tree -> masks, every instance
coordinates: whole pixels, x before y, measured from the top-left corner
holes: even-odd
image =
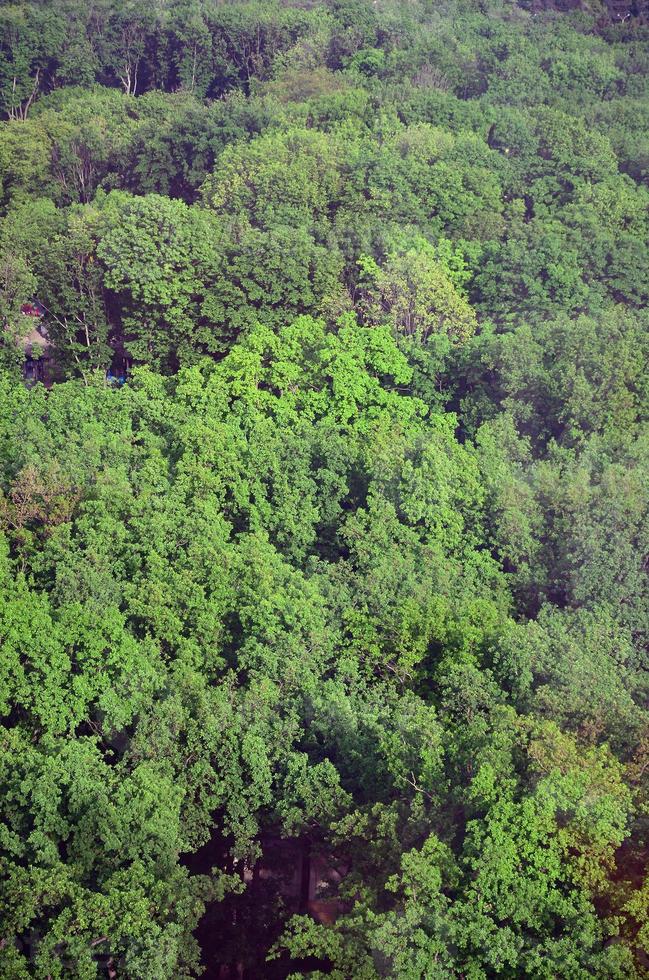
[[[195,357],[198,352],[219,350],[219,334],[211,328],[206,310],[211,290],[220,273],[222,261],[218,249],[218,226],[208,213],[187,207],[184,203],[153,195],[141,199],[118,195],[107,198],[104,230],[97,248],[97,255],[104,267],[103,282],[119,298],[121,326],[127,349],[135,359],[168,366]]]
[[[396,335],[415,340],[424,346],[431,336],[447,334],[455,343],[464,341],[475,332],[477,325],[475,314],[464,297],[456,288],[436,258],[433,250],[421,251],[411,250],[391,258],[383,271],[370,258],[361,259],[361,272],[369,283],[365,304],[368,308],[369,317],[376,320],[387,319]]]

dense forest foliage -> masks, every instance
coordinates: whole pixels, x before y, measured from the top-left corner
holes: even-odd
[[[590,0],[250,0],[2,0],[0,7],[0,648],[0,973],[3,979],[241,977],[436,980],[505,977],[623,980],[649,976],[649,186],[649,10],[646,3]],[[315,903],[290,898],[291,860],[268,872],[268,852],[291,845],[325,869]],[[41,335],[27,359],[47,369],[26,379],[26,335],[36,322]]]

